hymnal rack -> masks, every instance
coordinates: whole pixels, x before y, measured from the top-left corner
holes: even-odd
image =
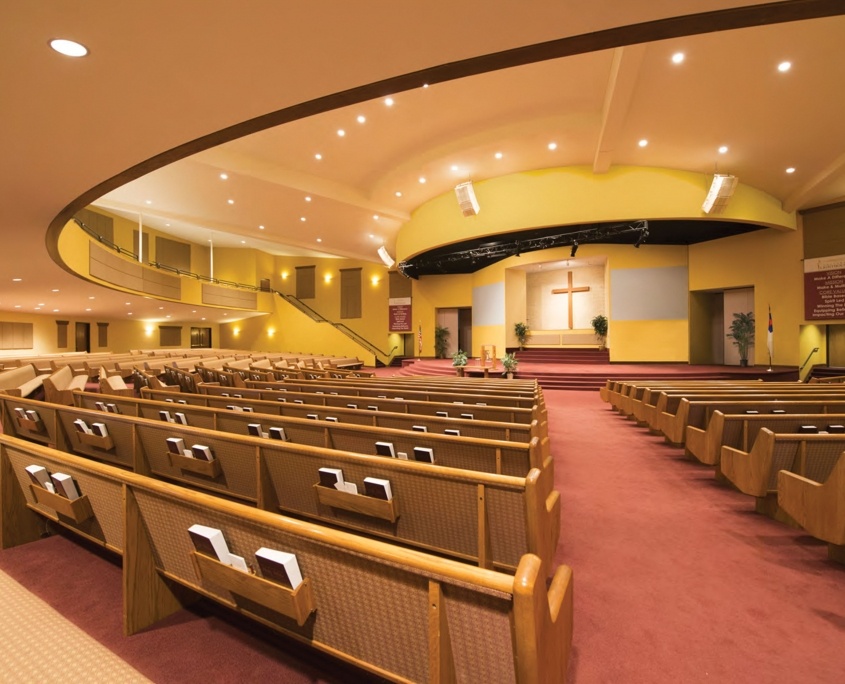
[[[222,473],[222,469],[220,465],[219,459],[215,458],[210,461],[181,455],[168,451],[167,455],[170,460],[171,465],[186,471],[206,476],[212,478],[218,478]]]
[[[308,578],[304,578],[296,589],[291,589],[253,574],[247,573],[224,564],[216,559],[193,551],[190,556],[198,578],[218,585],[236,595],[265,606],[278,613],[294,619],[300,627],[304,624],[316,607],[312,587]]]
[[[72,520],[76,523],[80,523],[90,518],[94,515],[90,500],[87,495],[83,495],[76,499],[72,500],[58,494],[53,493],[44,488],[34,484],[30,484],[30,488],[37,504],[44,506],[53,510],[58,514]]]
[[[318,502],[323,505],[365,515],[395,523],[399,516],[398,508],[394,498],[386,500],[361,494],[354,494],[323,486],[318,483],[313,486]]]

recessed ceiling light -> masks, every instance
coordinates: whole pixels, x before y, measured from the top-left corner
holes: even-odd
[[[171,315],[167,315],[166,318],[171,318]]]
[[[55,293],[59,292],[59,289],[53,289],[51,290],[54,294]]]
[[[93,309],[89,308],[86,308],[85,311],[89,311],[89,312]]]
[[[219,177],[223,180],[227,180],[228,178],[228,174],[224,173],[220,173]]]
[[[53,309],[54,314],[56,312],[60,312],[60,310],[58,309]]]
[[[366,117],[362,115],[359,115],[357,118],[358,123],[362,124],[366,122]]]
[[[161,306],[160,305],[159,310],[163,310],[164,308],[165,307]]]
[[[337,135],[340,137],[344,137],[345,135],[346,134],[344,129],[338,129],[337,131]]]
[[[14,308],[21,308],[21,305],[15,305]]]
[[[791,174],[795,172],[795,167],[789,167],[786,169],[786,173]]]
[[[385,98],[384,103],[386,106],[391,107],[394,105],[394,101],[392,97],[389,97]]]
[[[783,61],[777,67],[778,71],[784,73],[790,70],[792,65],[791,62],[787,61]]]
[[[41,307],[39,306],[38,306],[33,309],[37,311],[41,309]]]
[[[261,230],[264,230],[265,228],[265,226],[263,225],[259,225],[259,229]]]
[[[425,177],[421,177],[417,180],[419,180],[419,183],[424,184],[426,183],[426,179]]]
[[[493,156],[497,159],[502,159],[503,157],[503,156],[502,152],[496,152]]]
[[[90,300],[94,300],[95,298],[95,296],[89,296],[88,299]]]
[[[456,172],[460,171],[458,165],[452,165],[451,167],[451,171]]]
[[[369,234],[369,238],[373,239],[375,238],[374,234]]]
[[[45,306],[45,303],[39,303],[37,304],[40,308],[41,307]]]
[[[556,150],[557,148],[557,143],[555,142],[550,142],[548,145],[548,149],[552,151]]]
[[[228,199],[227,202],[229,205],[233,205],[234,204],[234,200],[232,199]]]
[[[192,313],[196,313],[196,310],[192,310]]]
[[[202,317],[201,320],[203,320],[203,321],[207,319],[204,317]]]
[[[23,280],[20,278],[13,278],[12,281],[15,282],[20,282]]]
[[[648,140],[646,139],[640,139],[638,142],[638,146],[642,148],[647,146],[648,144]]]
[[[728,149],[728,147],[724,145],[718,148],[718,152],[721,154],[723,154],[727,153]]]
[[[318,153],[316,154],[315,155],[315,159],[318,160],[322,160],[322,154]]]
[[[128,306],[130,305],[130,302],[125,302],[125,305]]]
[[[165,223],[166,228],[167,227],[169,227],[172,225],[169,223]]]
[[[147,199],[146,201],[145,199],[145,204],[150,205],[152,204],[152,200]]]
[[[374,214],[373,217],[374,220],[379,220],[379,216],[378,214]]]
[[[305,222],[307,220],[306,217],[302,216],[304,217],[300,217],[300,221],[303,222]]]
[[[307,196],[303,199],[307,202],[311,202],[312,200],[313,199],[309,196]]]
[[[55,39],[50,42],[51,48],[63,55],[73,57],[81,57],[87,55],[88,49],[83,45],[74,41],[63,39]]]
[[[402,192],[400,191],[396,191],[395,194],[396,197],[402,197]]]
[[[241,240],[241,244],[246,244],[246,241],[245,240]]]
[[[677,52],[672,55],[671,60],[674,64],[678,64],[682,63],[685,59],[685,54],[682,52]]]
[[[319,242],[317,243],[322,242],[322,238],[317,238],[316,241]]]

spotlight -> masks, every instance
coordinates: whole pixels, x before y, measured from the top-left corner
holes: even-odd
[[[638,238],[634,245],[635,248],[639,248],[645,241],[648,238],[649,234],[647,229],[645,229],[640,232],[640,234]]]
[[[386,266],[390,268],[394,265],[395,261],[389,254],[385,246],[383,244],[378,250],[378,254]]]
[[[481,211],[475,195],[473,186],[471,181],[467,181],[456,186],[455,191],[462,213],[466,217],[477,215]]]
[[[710,188],[702,206],[702,211],[707,214],[714,213],[721,213],[726,207],[736,187],[738,180],[736,176],[720,174],[715,174]]]
[[[579,245],[579,244],[577,240],[573,242],[571,249],[570,258],[574,258],[578,249]]]

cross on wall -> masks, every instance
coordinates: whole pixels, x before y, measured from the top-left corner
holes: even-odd
[[[573,330],[573,294],[576,293],[588,292],[591,288],[588,286],[573,287],[573,278],[572,271],[567,271],[568,280],[568,284],[567,288],[552,289],[552,294],[568,294],[568,328]]]

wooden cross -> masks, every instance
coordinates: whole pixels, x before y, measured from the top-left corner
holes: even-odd
[[[570,330],[573,329],[573,293],[586,292],[590,290],[590,286],[573,287],[573,280],[572,271],[568,271],[568,287],[565,289],[553,289],[551,294],[568,294],[568,326]]]

